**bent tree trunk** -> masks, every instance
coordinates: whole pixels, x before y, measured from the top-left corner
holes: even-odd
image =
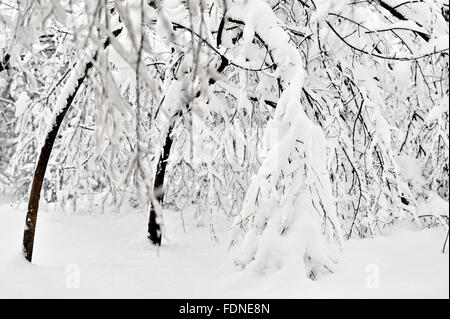
[[[26,225],[23,240],[23,252],[26,259],[30,262],[32,261],[33,250],[35,233],[38,211],[40,196],[43,182],[47,166],[58,131],[78,91],[87,75],[88,71],[93,66],[91,62],[86,64],[84,73],[79,77],[76,85],[72,93],[68,97],[65,105],[55,119],[54,125],[47,134],[44,145],[42,146],[35,172],[30,194],[26,219]]]
[[[175,115],[169,128],[166,136],[164,145],[158,161],[155,178],[154,180],[153,191],[155,198],[162,207],[164,199],[164,194],[163,189],[167,163],[172,145],[173,141],[172,132],[174,127],[176,115]],[[148,237],[154,245],[161,246],[162,236],[160,221],[157,217],[157,212],[153,204],[151,203],[148,226]]]
[[[47,166],[58,131],[76,95],[79,89],[87,76],[88,72],[93,66],[93,62],[87,62],[83,68],[82,66],[82,72],[77,73],[77,69],[71,71],[78,76],[72,92],[68,95],[64,105],[60,110],[55,119],[52,127],[48,132],[43,146],[42,146],[38,161],[35,171],[29,198],[23,241],[23,253],[25,258],[31,263],[33,253],[35,232],[37,220],[40,196],[43,182]],[[123,28],[113,31],[113,35],[116,37],[121,33],[122,29]],[[104,44],[105,49],[110,43],[109,37]],[[72,83],[66,83],[66,85],[73,85]],[[72,79],[69,75],[68,82]],[[93,59],[96,60],[97,56],[96,54]],[[78,65],[74,67],[78,69]]]

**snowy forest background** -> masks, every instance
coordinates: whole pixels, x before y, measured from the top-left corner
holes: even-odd
[[[0,0],[0,227],[0,296],[128,296],[141,297],[206,296],[337,297],[348,296],[367,297],[435,296],[448,298],[449,106],[449,0],[75,0]],[[191,289],[195,278],[199,288]]]

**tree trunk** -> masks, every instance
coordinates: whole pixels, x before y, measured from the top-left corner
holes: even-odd
[[[172,121],[167,133],[164,146],[158,162],[156,174],[154,182],[153,191],[156,199],[162,207],[163,204],[164,196],[163,190],[166,167],[168,158],[170,154],[170,150],[172,145],[173,139],[171,136],[174,126],[176,117],[182,114],[179,112],[173,116]],[[161,246],[162,235],[160,222],[157,218],[157,213],[153,204],[151,203],[148,226],[148,237],[154,245]],[[225,56],[221,56],[221,63],[216,71],[221,74],[229,64],[229,62]],[[209,85],[213,85],[217,80],[211,78],[209,81]],[[221,26],[223,30],[225,19],[222,19]],[[220,33],[216,43],[220,44]],[[186,29],[187,30],[192,33],[192,30]],[[200,95],[200,92],[196,93]],[[189,109],[188,105],[186,109]]]
[[[158,161],[156,173],[154,181],[153,191],[155,198],[159,203],[162,206],[164,199],[164,194],[163,189],[167,163],[172,145],[173,141],[172,133],[175,123],[175,119],[178,115],[175,115],[169,128],[166,136],[164,145]],[[161,246],[162,237],[160,221],[158,219],[157,213],[155,208],[153,204],[151,204],[148,226],[148,237],[154,245]]]
[[[32,261],[33,250],[35,233],[38,211],[40,196],[43,182],[47,166],[58,131],[78,91],[87,75],[87,73],[92,66],[92,63],[87,63],[84,74],[78,79],[78,82],[73,92],[67,99],[66,105],[57,116],[54,124],[51,130],[47,134],[45,141],[40,153],[34,176],[30,194],[26,219],[26,224],[23,241],[23,252],[26,259],[30,262]]]
[[[23,244],[23,253],[25,258],[31,263],[33,253],[35,232],[37,220],[40,196],[43,182],[47,166],[58,131],[76,95],[79,89],[87,76],[88,72],[93,66],[93,62],[89,62],[85,65],[83,74],[78,79],[75,87],[72,93],[68,97],[65,105],[56,117],[53,127],[47,134],[45,141],[40,153],[34,176],[30,194],[26,219],[26,226],[24,231]],[[117,37],[121,33],[122,29],[123,28],[113,31],[113,35]],[[105,49],[109,44],[109,37],[104,44]],[[93,59],[96,60],[96,54]]]

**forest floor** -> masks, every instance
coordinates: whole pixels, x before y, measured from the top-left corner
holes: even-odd
[[[142,213],[73,214],[57,212],[47,208],[39,215],[33,264],[26,263],[20,254],[25,210],[2,200],[0,204],[0,298],[265,298],[449,298],[449,254],[441,252],[446,234],[444,229],[415,230],[398,229],[388,236],[381,236],[374,239],[346,241],[343,255],[336,272],[315,281],[308,280],[300,273],[277,272],[264,275],[236,270],[227,260],[226,242],[227,238],[227,229],[225,221],[218,221],[216,230],[220,243],[211,243],[209,226],[199,227],[187,223],[184,232],[179,213],[167,212],[165,216],[166,231],[168,239],[158,251],[146,239],[146,215]],[[192,220],[191,216],[185,213],[184,220]]]

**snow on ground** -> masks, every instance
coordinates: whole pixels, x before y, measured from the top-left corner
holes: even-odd
[[[419,231],[399,230],[388,236],[364,240],[353,240],[345,243],[345,252],[336,272],[317,281],[304,280],[303,274],[294,272],[274,273],[263,277],[259,274],[237,270],[226,263],[227,257],[225,247],[227,228],[223,226],[216,229],[221,244],[212,244],[208,226],[194,229],[194,225],[188,225],[184,234],[179,214],[168,211],[164,217],[169,239],[158,251],[150,245],[145,236],[147,219],[144,213],[106,213],[102,215],[78,215],[50,212],[41,213],[38,220],[34,260],[34,264],[27,263],[19,254],[26,211],[0,200],[0,298],[215,298],[449,298],[449,255],[441,252],[446,233],[445,229],[436,229]]]

